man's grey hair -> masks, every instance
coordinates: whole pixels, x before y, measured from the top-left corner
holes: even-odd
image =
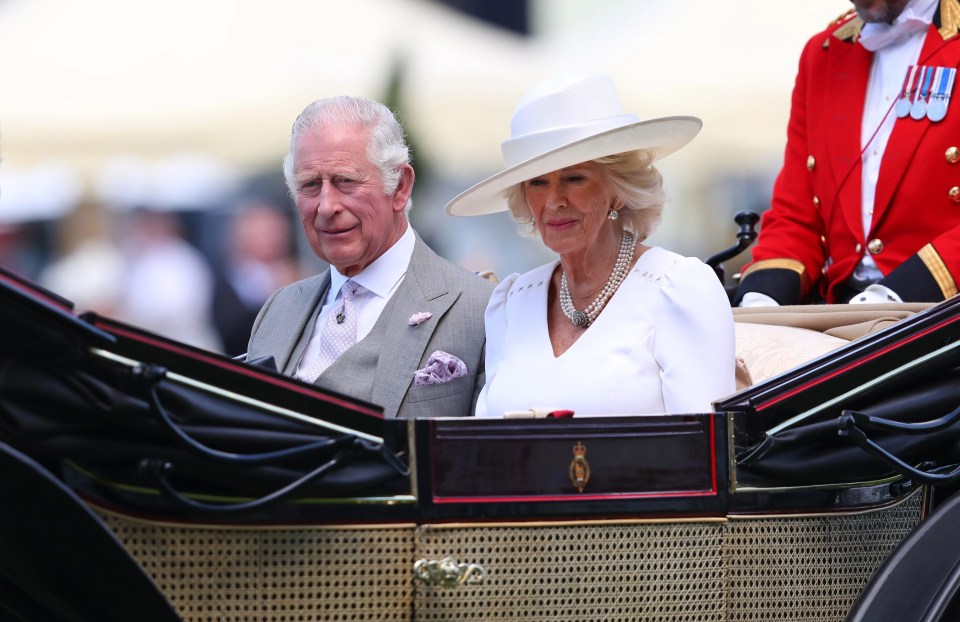
[[[405,140],[403,128],[393,112],[383,104],[366,98],[346,96],[340,96],[314,101],[301,113],[293,124],[289,152],[283,160],[283,172],[290,195],[296,200],[296,187],[294,154],[297,142],[301,136],[312,131],[320,131],[321,126],[330,125],[354,128],[370,128],[367,156],[371,163],[379,169],[384,192],[389,195],[396,191],[401,177],[403,165],[411,163],[410,150]],[[408,199],[404,212],[408,214],[412,206],[412,201]]]

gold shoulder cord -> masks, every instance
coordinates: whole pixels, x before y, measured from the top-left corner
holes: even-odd
[[[939,27],[938,31],[944,40],[948,40],[957,34],[960,29],[960,0],[941,0],[940,7],[941,26]]]
[[[863,21],[858,17],[853,17],[834,31],[833,36],[838,39],[844,41],[856,42],[864,25]],[[828,46],[829,39],[824,42],[824,48]]]

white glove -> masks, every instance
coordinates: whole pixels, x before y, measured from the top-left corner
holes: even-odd
[[[872,284],[865,289],[862,293],[849,300],[850,304],[872,304],[895,303],[903,303],[902,299],[892,290],[880,284]]]
[[[769,296],[758,292],[749,292],[744,295],[739,304],[740,307],[776,307],[780,306],[778,302]]]

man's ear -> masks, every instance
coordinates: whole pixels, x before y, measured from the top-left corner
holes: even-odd
[[[404,164],[401,170],[401,174],[397,188],[393,195],[393,210],[396,212],[401,212],[405,209],[412,192],[415,176],[414,169],[408,164]]]

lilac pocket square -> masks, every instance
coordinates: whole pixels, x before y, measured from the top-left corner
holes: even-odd
[[[414,385],[418,387],[427,385],[443,383],[467,375],[466,365],[457,357],[439,350],[431,354],[424,368],[416,371],[414,375]]]

